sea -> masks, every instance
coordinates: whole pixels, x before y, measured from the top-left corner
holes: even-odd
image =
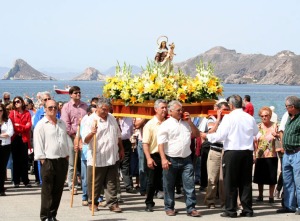
[[[64,95],[55,94],[54,87],[55,86],[60,89],[64,89],[68,85],[72,86],[76,85],[81,88],[82,96],[82,101],[88,102],[91,98],[102,94],[104,82],[102,81],[43,81],[21,80],[0,80],[0,92],[1,98],[3,92],[7,91],[11,93],[11,98],[18,95],[25,97],[26,96],[35,98],[37,93],[43,91],[49,91],[54,99],[57,101],[67,101],[70,99],[68,94]],[[224,90],[223,95],[219,98],[226,98],[233,94],[237,94],[241,96],[247,95],[251,95],[251,102],[253,103],[255,110],[254,116],[257,122],[260,120],[258,114],[259,109],[264,106],[274,106],[277,114],[280,120],[285,111],[285,99],[287,96],[294,95],[300,97],[300,86],[272,85],[241,84],[223,84]]]

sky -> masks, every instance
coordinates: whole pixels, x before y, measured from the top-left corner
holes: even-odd
[[[153,60],[157,46],[156,42],[159,36],[163,35],[168,37],[169,43],[174,42],[176,46],[175,51],[176,55],[173,62],[181,62],[198,55],[216,46],[222,46],[228,49],[233,49],[240,53],[274,55],[283,50],[289,50],[300,55],[300,25],[300,0],[253,0],[249,1],[233,0],[180,0],[88,0],[0,0],[0,67],[12,67],[15,60],[21,58],[38,70],[67,71],[82,71],[88,67],[93,67],[101,71],[105,70],[119,63],[146,67],[147,59]]]

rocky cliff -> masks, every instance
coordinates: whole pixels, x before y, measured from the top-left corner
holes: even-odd
[[[282,51],[273,56],[268,56],[260,54],[244,54],[238,53],[234,50],[229,50],[223,47],[215,47],[204,53],[190,59],[186,61],[174,64],[174,68],[181,68],[184,72],[192,75],[196,75],[196,65],[202,59],[205,63],[210,61],[214,64],[215,70],[215,74],[222,79],[224,83],[245,84],[245,83],[268,84],[300,85],[300,56],[290,51]]]
[[[22,59],[17,59],[14,64],[12,68],[3,76],[3,80],[57,80],[52,77],[44,74],[38,71],[32,67]]]
[[[92,67],[87,67],[89,68],[86,68],[84,72],[78,76],[72,79],[72,80],[81,81],[89,81],[93,80],[96,81],[105,80],[105,76],[102,74],[96,69]]]

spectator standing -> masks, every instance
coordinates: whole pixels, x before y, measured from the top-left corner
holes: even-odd
[[[88,147],[89,145],[82,142],[80,143],[81,155],[81,173],[82,191],[82,206],[88,206],[88,191],[87,172],[87,155]],[[86,122],[89,116],[96,111],[96,108],[95,108],[90,105],[87,110],[87,114],[82,118],[80,125],[80,136],[82,137],[83,135]]]
[[[209,142],[214,143],[220,141],[224,141],[223,148],[224,148],[223,165],[225,190],[226,199],[225,200],[225,211],[220,215],[223,217],[237,217],[237,197],[239,193],[243,209],[240,215],[241,216],[253,217],[252,200],[252,177],[253,155],[253,146],[254,138],[259,131],[254,118],[242,111],[242,98],[238,95],[233,95],[228,98],[228,103],[232,112],[224,116],[220,125],[215,133],[209,134],[202,133],[201,136],[204,140],[207,138]]]
[[[56,102],[53,100],[47,100],[45,107],[46,116],[38,122],[34,130],[34,145],[35,159],[40,161],[42,165],[41,173],[42,175],[41,204],[40,217],[41,221],[50,220],[56,221],[56,218],[63,190],[68,167],[68,160],[69,150],[73,145],[71,139],[67,135],[66,127],[64,122],[56,117],[58,107]]]
[[[80,120],[86,115],[88,106],[87,104],[81,101],[81,92],[79,87],[77,86],[73,86],[69,89],[70,101],[64,104],[61,113],[61,118],[66,124],[67,132],[73,142],[76,135],[78,125]],[[75,151],[79,151],[78,146],[73,145],[75,146],[74,147],[70,149],[69,157],[68,180],[68,185],[70,192],[72,189],[73,182],[74,165]],[[78,194],[77,193],[78,183],[75,179],[74,195]],[[78,159],[76,160],[80,160],[81,157],[79,153],[78,155]],[[78,167],[80,171],[80,164]]]
[[[295,213],[296,215],[300,215],[300,99],[295,96],[288,96],[285,100],[285,105],[289,115],[287,122],[286,121],[283,137],[283,143],[284,153],[282,163],[283,186],[284,196],[284,208],[277,210],[277,213]]]
[[[132,146],[130,140],[131,135],[132,137],[133,131],[133,119],[131,118],[125,117],[123,118],[119,118],[118,121],[121,131],[123,147],[124,147],[124,158],[121,162],[120,166],[123,178],[124,185],[127,193],[131,193],[134,194],[138,192],[133,188],[133,184],[132,177],[130,174],[130,164],[131,158]]]
[[[182,176],[183,187],[186,197],[186,210],[188,216],[197,217],[201,216],[201,213],[195,209],[196,201],[194,178],[193,162],[191,156],[191,151],[190,147],[191,141],[191,136],[195,137],[199,136],[199,131],[190,119],[189,113],[185,112],[183,116],[182,104],[178,101],[171,101],[168,105],[168,110],[170,118],[163,122],[159,128],[157,138],[159,153],[160,153],[163,172],[164,202],[166,215],[171,216],[175,216],[176,214],[174,209],[175,203],[174,199],[175,191],[175,183],[177,176]]]
[[[1,103],[0,106],[0,196],[6,196],[4,185],[5,180],[6,176],[6,168],[11,151],[11,138],[14,134],[13,125],[11,121],[8,117],[8,114],[6,110],[5,105]]]
[[[145,157],[143,149],[143,142],[142,144],[143,136],[143,128],[145,124],[147,121],[146,119],[138,118],[136,118],[134,125],[137,131],[137,148],[138,154],[139,172],[140,190],[139,190],[141,195],[143,196],[146,194],[147,184],[147,177],[145,165]]]
[[[274,195],[275,196],[279,199],[280,199],[283,194],[280,194],[281,191],[283,186],[282,169],[282,160],[284,152],[283,143],[283,135],[285,128],[285,126],[289,116],[288,111],[286,111],[282,117],[281,121],[279,125],[278,131],[279,133],[280,147],[275,149],[279,158],[280,164],[280,173],[278,177],[277,184]]]
[[[244,106],[245,104],[244,109],[244,111],[252,116],[254,116],[254,107],[252,103],[251,104],[251,99],[250,95],[245,95],[244,98]]]
[[[5,107],[9,104],[11,103],[10,98],[10,93],[8,92],[4,92],[3,95],[3,101],[2,101],[5,106]]]
[[[31,120],[31,116],[29,112],[26,108],[23,98],[17,95],[13,100],[13,110],[10,112],[9,117],[11,119],[14,129],[14,134],[12,138],[12,143],[11,145],[12,149],[13,167],[13,179],[15,188],[19,188],[20,178],[22,179],[23,184],[27,187],[32,187],[29,183],[28,172],[28,149],[31,149],[30,142],[30,132],[32,124]]]
[[[261,122],[258,126],[259,132],[256,137],[255,148],[255,164],[254,177],[253,182],[258,184],[259,195],[255,202],[263,202],[263,185],[265,184],[269,185],[269,203],[274,203],[274,199],[273,197],[275,186],[277,182],[277,178],[278,160],[276,152],[275,143],[276,138],[279,137],[277,126],[277,124],[271,121],[272,110],[268,107],[262,107],[259,111],[259,115],[261,118]]]

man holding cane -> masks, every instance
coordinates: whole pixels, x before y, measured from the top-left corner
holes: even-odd
[[[121,132],[115,118],[109,113],[111,106],[110,100],[104,98],[100,98],[97,104],[97,108],[96,112],[90,115],[86,121],[82,138],[85,144],[89,144],[87,155],[88,192],[89,204],[90,210],[98,211],[98,200],[102,188],[105,187],[105,195],[107,204],[112,212],[120,212],[122,211],[118,204],[117,197],[118,162],[118,160],[122,160],[124,156],[124,151],[121,139]],[[96,138],[95,147],[96,151],[93,153],[93,146],[95,137]],[[95,167],[95,178],[92,177],[93,172],[93,167]],[[91,189],[94,182],[95,188]],[[91,198],[93,194],[95,198]],[[92,160],[95,159],[95,162]],[[94,191],[94,194],[91,192]],[[93,203],[94,209],[92,206]]]

